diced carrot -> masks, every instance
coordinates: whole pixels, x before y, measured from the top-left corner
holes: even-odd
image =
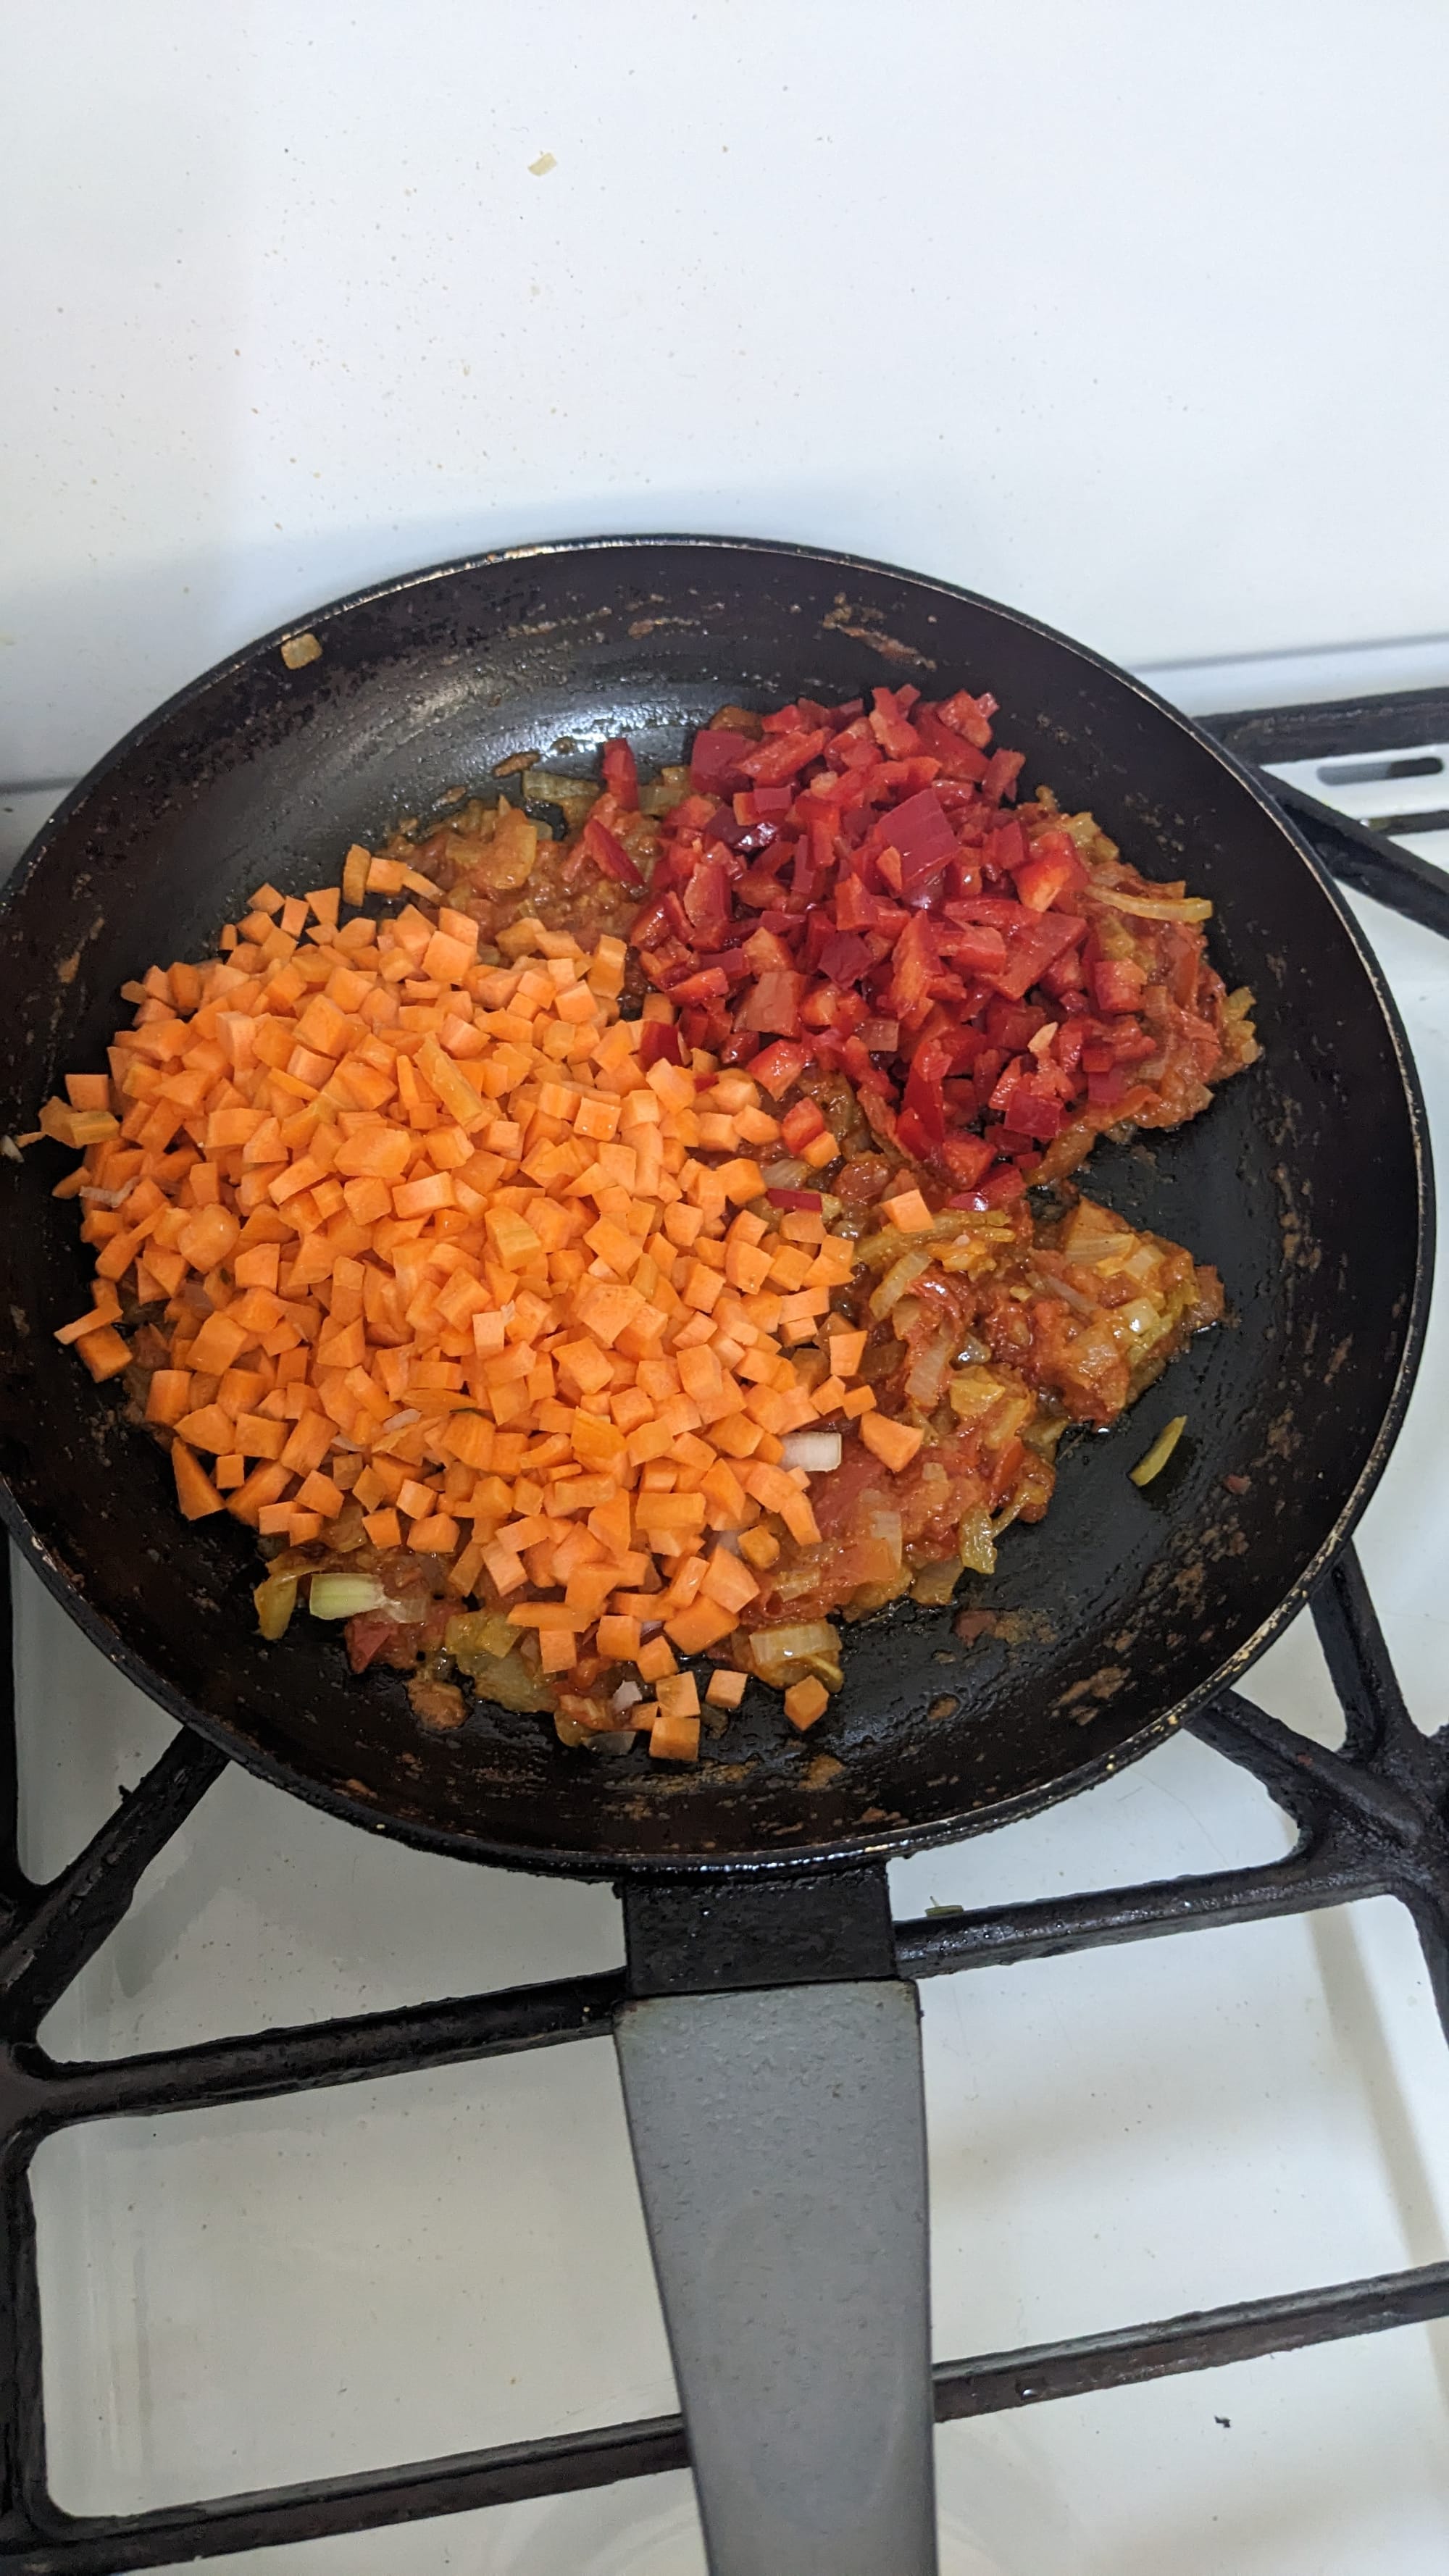
[[[712,1601],[700,1599],[666,1621],[665,1632],[682,1654],[694,1654],[702,1652],[732,1632],[738,1623],[736,1614]]]
[[[630,1661],[661,1690],[642,1716],[665,1759],[697,1758],[698,1686],[675,1662],[728,1636],[779,1548],[757,1515],[776,1512],[803,1546],[818,1536],[805,1484],[780,1466],[782,1437],[829,1408],[869,1408],[869,1390],[847,1391],[865,1336],[833,1335],[827,1386],[798,1381],[781,1345],[815,1339],[854,1250],[808,1210],[772,1233],[749,1208],[764,1186],[754,1151],[780,1139],[754,1078],[693,1059],[643,1068],[618,1007],[628,952],[523,918],[496,936],[505,964],[479,963],[479,925],[405,857],[352,847],[337,887],[302,898],[261,887],[223,965],[153,967],[137,986],[138,1023],[111,1052],[111,1073],[70,1077],[42,1130],[136,1161],[90,1180],[99,1190],[134,1184],[122,1211],[91,1206],[84,1231],[99,1255],[96,1309],[61,1333],[106,1372],[130,1358],[115,1328],[125,1281],[168,1304],[169,1365],[151,1373],[147,1407],[218,1508],[297,1545],[322,1534],[354,1494],[373,1545],[444,1556],[449,1596],[503,1601],[537,1637],[546,1674]],[[391,920],[337,922],[370,891],[416,896]],[[742,1679],[724,1675],[713,1706],[737,1705]],[[654,994],[644,1016],[673,1026],[676,1007]],[[820,1125],[821,1167],[835,1142]]]
[[[759,1594],[759,1585],[737,1557],[724,1548],[716,1548],[703,1577],[702,1594],[723,1609],[737,1613]]]
[[[232,1322],[224,1312],[210,1314],[204,1321],[192,1347],[189,1364],[195,1370],[220,1377],[247,1345],[245,1328]]]
[[[711,1705],[729,1710],[737,1709],[742,1702],[746,1686],[746,1675],[722,1666],[715,1669],[706,1688],[705,1699]]]
[[[654,1720],[649,1737],[649,1751],[653,1758],[692,1762],[698,1759],[701,1721],[698,1716],[668,1716],[661,1710]]]
[[[787,1688],[784,1694],[784,1710],[790,1721],[798,1730],[803,1731],[816,1722],[828,1706],[829,1695],[823,1683],[812,1674]]]
[[[153,1424],[174,1426],[188,1409],[191,1371],[176,1369],[158,1369],[150,1376],[144,1419]]]
[[[73,1109],[108,1110],[111,1105],[111,1089],[109,1076],[93,1073],[78,1073],[65,1076],[65,1085],[68,1103]]]
[[[656,1699],[661,1715],[672,1719],[698,1717],[700,1705],[697,1683],[693,1674],[686,1671],[661,1676],[656,1683]]]
[[[223,1499],[194,1454],[180,1438],[173,1438],[171,1456],[179,1508],[186,1519],[193,1520],[210,1515],[224,1508]]]
[[[921,1447],[924,1435],[921,1428],[906,1425],[874,1410],[863,1415],[860,1422],[860,1436],[865,1446],[893,1472],[900,1472],[913,1460]]]
[[[99,1383],[117,1375],[129,1365],[132,1355],[128,1345],[111,1324],[105,1323],[100,1328],[80,1336],[74,1345],[93,1379]]]
[[[933,1222],[932,1214],[918,1188],[913,1187],[881,1202],[881,1211],[889,1224],[903,1232],[928,1232]]]

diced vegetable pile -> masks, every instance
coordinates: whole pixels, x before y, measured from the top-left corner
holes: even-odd
[[[345,860],[341,885],[289,897],[265,885],[211,960],[148,970],[103,1073],[72,1074],[37,1131],[82,1153],[56,1195],[80,1197],[97,1275],[92,1309],[58,1331],[99,1382],[119,1377],[169,1457],[186,1518],[228,1513],[256,1531],[270,1564],[256,1600],[263,1637],[280,1637],[300,1596],[317,1617],[346,1620],[352,1665],[400,1664],[424,1724],[462,1724],[461,1672],[491,1702],[550,1711],[565,1742],[691,1761],[755,1678],[779,1687],[795,1727],[813,1726],[842,1678],[836,1612],[858,1617],[906,1589],[945,1601],[965,1563],[989,1572],[1001,1528],[1046,1509],[1054,1444],[1068,1420],[1110,1421],[1221,1302],[1211,1272],[1089,1203],[1043,1218],[1022,1197],[1029,1181],[1067,1171],[1105,1123],[1174,1123],[1253,1052],[1245,995],[1227,997],[1202,952],[1203,903],[1139,879],[1086,817],[1060,818],[1047,798],[1011,814],[1020,755],[988,750],[991,700],[876,690],[873,706],[728,714],[695,737],[691,772],[641,796],[628,745],[606,747],[602,795],[574,783],[561,853],[507,802]]]

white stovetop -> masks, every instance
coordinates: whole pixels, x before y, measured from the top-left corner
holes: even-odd
[[[498,2062],[166,2122],[101,2125],[48,2142],[35,2165],[53,2487],[70,2510],[127,2510],[666,2411],[675,2401],[607,2040]],[[924,1987],[937,2354],[985,2351],[1442,2258],[1449,2252],[1449,2063],[1408,1921],[1384,1900],[1346,1911],[939,1980]],[[944,2429],[938,2442],[944,2576],[1331,2576],[1439,2576],[1449,2513],[1449,2326],[1436,2326]],[[612,1965],[622,1956],[617,1905],[607,1891],[467,1870],[371,1839],[229,1772],[143,1883],[138,1905],[43,2031],[54,2051],[101,2056]],[[1284,1824],[1250,1780],[1183,1738],[1084,1800],[892,1872],[898,1915],[1266,1858],[1285,1846]],[[677,2476],[385,2533],[267,2551],[232,2563],[269,2576],[700,2576],[703,2562],[688,2481]],[[171,1735],[23,1572],[18,1585],[24,1859],[41,1876],[58,1867]],[[1442,1717],[1449,1301],[1439,1297],[1408,1425],[1362,1530],[1362,1551],[1412,1705],[1427,1723]],[[1358,908],[1404,1008],[1440,1140],[1449,1137],[1449,949],[1367,903]],[[1331,1741],[1337,1720],[1306,1619],[1257,1668],[1252,1691],[1277,1714]],[[1337,791],[1359,806],[1442,803],[1442,779]],[[1232,695],[1215,672],[1183,698]]]

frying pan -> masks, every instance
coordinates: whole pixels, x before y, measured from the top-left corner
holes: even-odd
[[[931,2564],[921,2364],[925,2255],[913,2005],[874,1948],[883,1858],[1027,1814],[1137,1757],[1243,1669],[1298,1608],[1365,1504],[1402,1418],[1422,1334],[1430,1271],[1431,1187],[1422,1105],[1402,1032],[1376,965],[1316,861],[1246,771],[1139,683],[1034,621],[961,590],[886,567],[779,545],[662,537],[523,548],[408,576],[314,614],[320,657],[291,671],[273,635],[207,674],[131,733],[62,806],[19,866],[0,917],[0,1123],[23,1131],[64,1072],[101,1062],[120,983],[156,958],[202,953],[264,878],[291,892],[335,875],[339,855],[529,747],[585,771],[607,735],[627,733],[645,765],[670,758],[723,700],[844,699],[877,684],[993,690],[1000,734],[1070,809],[1089,806],[1135,862],[1213,896],[1212,956],[1228,982],[1254,986],[1264,1057],[1182,1132],[1097,1147],[1087,1186],[1126,1217],[1184,1242],[1223,1274],[1229,1322],[1197,1340],[1123,1424],[1067,1442],[1046,1521],[1011,1533],[992,1579],[963,1578],[979,1633],[964,1641],[948,1613],[901,1604],[849,1636],[845,1685],[822,1726],[796,1738],[761,1690],[689,1772],[565,1753],[540,1720],[483,1707],[456,1735],[421,1731],[395,1675],[350,1676],[335,1634],[301,1618],[270,1648],[254,1635],[252,1538],[226,1521],[177,1522],[166,1464],[50,1335],[89,1301],[74,1209],[48,1196],[64,1161],[47,1146],[0,1166],[0,1312],[5,1312],[0,1499],[18,1544],[100,1649],[175,1716],[278,1785],[372,1829],[473,1860],[625,1878],[634,1895],[635,2015],[619,2044],[714,2566],[810,2570]],[[692,1880],[695,1927],[732,1920],[728,1893],[797,1876],[800,1976],[719,1956],[649,1970],[649,1902]],[[833,2176],[808,2125],[812,2194],[751,2209],[741,2102],[763,2105],[754,2150],[775,2170],[816,2081],[834,2133],[844,2086],[863,2114]],[[742,2432],[743,2386],[768,2386],[770,2333],[804,2337],[807,2307],[832,2397]],[[900,2174],[900,2209],[871,2215],[883,2271],[855,2237],[850,2268],[814,2244],[810,2291],[796,2257],[820,2209],[880,2202],[885,2147]],[[842,2383],[840,2315],[818,2296],[821,2267],[854,2283],[841,2314],[895,2318],[894,2358]],[[812,1946],[810,1910],[829,1871],[860,1893],[860,1941]],[[1169,1469],[1140,1493],[1125,1472],[1171,1413],[1189,1421]],[[804,2530],[827,2455],[851,2510],[821,2538]],[[887,2142],[869,2114],[893,2049],[900,2131]],[[724,2319],[755,2338],[749,2367],[720,2369],[718,2348]],[[900,2401],[881,2417],[881,2367]]]

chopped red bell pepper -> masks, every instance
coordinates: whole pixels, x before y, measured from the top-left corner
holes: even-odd
[[[608,827],[591,815],[584,825],[582,844],[601,872],[623,885],[643,890],[644,880],[624,845]]]
[[[638,1054],[641,1065],[646,1068],[658,1061],[682,1064],[685,1058],[679,1028],[675,1022],[645,1019],[641,1026]]]
[[[793,1155],[801,1152],[803,1148],[824,1130],[826,1122],[817,1104],[809,1099],[793,1103],[781,1123],[781,1136],[788,1152]]]
[[[602,769],[605,785],[621,811],[637,811],[639,804],[638,780],[635,756],[629,742],[621,736],[605,743],[602,755]]]
[[[947,1135],[942,1144],[941,1157],[953,1181],[966,1190],[975,1189],[995,1158],[995,1145],[984,1136],[964,1135]]]
[[[690,766],[691,786],[700,793],[725,793],[738,781],[742,785],[750,783],[743,767],[744,759],[755,747],[750,737],[725,728],[706,728],[699,729],[693,737]]]
[[[827,736],[823,728],[807,732],[785,732],[752,747],[740,765],[757,788],[774,786],[796,775],[824,750]]]
[[[918,913],[911,916],[892,952],[892,972],[888,995],[890,1009],[899,1017],[907,1017],[912,1009],[929,998],[931,978],[940,970],[940,956],[926,918]]]
[[[806,1189],[782,1188],[770,1187],[765,1193],[768,1203],[780,1209],[790,1211],[819,1211],[822,1204],[822,1193]]]
[[[772,1099],[779,1100],[797,1079],[810,1059],[806,1047],[778,1040],[748,1060],[746,1069]]]
[[[1106,1014],[1133,1011],[1140,1007],[1147,979],[1144,970],[1133,961],[1098,958],[1091,967],[1091,986],[1098,1009]]]
[[[901,856],[904,882],[914,884],[934,873],[957,855],[956,837],[935,792],[929,787],[924,787],[888,812],[878,827]]]

